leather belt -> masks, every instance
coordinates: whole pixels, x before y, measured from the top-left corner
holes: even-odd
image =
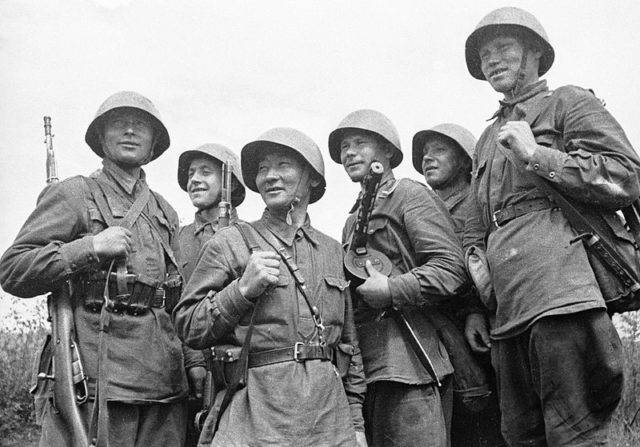
[[[298,341],[293,347],[281,348],[259,352],[253,352],[249,354],[248,367],[250,368],[289,361],[294,361],[301,362],[313,359],[327,360],[331,361],[333,358],[333,349],[327,345],[323,346],[316,344],[308,345]]]
[[[531,212],[552,208],[555,206],[548,198],[538,198],[536,199],[525,200],[498,210],[492,214],[492,220],[496,228],[499,228],[515,218],[519,217]]]

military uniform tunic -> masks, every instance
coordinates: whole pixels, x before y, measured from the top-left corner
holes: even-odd
[[[311,227],[308,221],[298,230],[277,219],[266,210],[260,222],[272,231],[293,258],[306,281],[308,294],[319,310],[325,327],[324,334],[327,345],[334,347],[341,343],[355,347],[355,352],[344,384],[331,362],[314,359],[302,362],[288,361],[249,368],[247,385],[236,393],[222,420],[213,442],[217,446],[271,445],[278,446],[317,445],[338,446],[356,445],[354,429],[362,430],[362,403],[365,387],[362,366],[353,324],[351,302],[342,267],[342,250],[337,242]],[[250,353],[294,346],[296,342],[318,341],[309,309],[285,265],[281,261],[278,286],[264,293],[253,303],[239,293],[238,282],[250,256],[249,249],[236,227],[221,230],[205,244],[182,299],[174,313],[176,328],[183,339],[191,348],[204,349],[224,340],[242,346],[253,311],[255,318]],[[275,250],[256,234],[255,238],[262,251]]]
[[[98,376],[98,346],[100,313],[85,309],[82,289],[78,283],[91,274],[109,267],[110,260],[100,261],[93,248],[93,235],[106,228],[106,223],[83,177],[77,176],[51,186],[43,194],[13,243],[0,260],[0,280],[4,290],[19,297],[30,297],[56,290],[68,279],[73,280],[76,292],[74,296],[74,317],[80,353],[91,391]],[[136,316],[125,313],[112,314],[108,333],[105,333],[107,350],[101,360],[107,379],[106,388],[99,391],[110,401],[139,405],[178,402],[186,397],[187,385],[181,346],[167,312],[162,308],[150,308],[145,314]],[[148,221],[140,216],[132,226],[132,251],[127,260],[127,271],[146,283],[159,287],[166,278],[169,263],[156,232],[152,231]],[[103,159],[103,168],[90,176],[106,184],[106,201],[115,220],[124,216],[135,199],[148,187],[142,170],[140,178],[133,178],[108,159]],[[175,247],[178,225],[177,215],[161,196],[153,192],[144,210],[166,243]],[[99,301],[102,291],[95,291],[100,296],[92,297]]]

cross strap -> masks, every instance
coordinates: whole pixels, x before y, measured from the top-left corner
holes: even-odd
[[[261,222],[257,221],[252,223],[243,223],[254,230],[262,239],[278,253],[292,276],[310,311],[313,321],[318,333],[319,344],[323,345],[327,342],[324,339],[324,327],[318,307],[313,304],[308,294],[305,280],[297,265],[293,260],[291,256],[283,246],[278,241],[272,231]]]

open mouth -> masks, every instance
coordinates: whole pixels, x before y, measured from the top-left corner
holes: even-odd
[[[280,187],[269,187],[265,189],[266,194],[267,193],[275,193],[279,192],[284,191],[284,188]]]

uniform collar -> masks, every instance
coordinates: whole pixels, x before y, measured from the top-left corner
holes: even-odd
[[[195,212],[194,223],[194,234],[196,235],[202,231],[208,226],[210,226],[212,231],[214,232],[218,230],[218,217],[214,221],[210,221],[206,219],[201,211]],[[238,216],[236,208],[231,208],[230,213],[230,224],[234,223],[238,220]]]
[[[132,195],[136,187],[139,180],[143,186],[146,182],[146,174],[141,167],[139,177],[132,176],[125,171],[121,169],[118,165],[108,158],[104,157],[102,162],[103,166],[103,171],[111,177],[127,194]]]
[[[508,115],[514,107],[520,103],[524,102],[533,97],[548,91],[548,88],[546,80],[541,80],[526,86],[519,92],[518,96],[508,100],[499,100],[500,108],[486,121],[490,121],[498,117],[504,117]]]
[[[272,215],[268,209],[265,209],[262,219],[268,229],[282,242],[289,247],[293,246],[293,243],[297,236],[304,236],[312,245],[317,246],[317,236],[315,235],[315,231],[311,226],[308,214],[306,215],[304,223],[301,227],[297,229]]]
[[[380,183],[376,199],[381,198],[385,198],[392,194],[399,182],[395,178],[392,170],[390,169],[384,173]],[[349,211],[349,215],[355,213],[358,209],[360,205],[362,198],[363,191],[361,190],[358,195],[356,201]]]

